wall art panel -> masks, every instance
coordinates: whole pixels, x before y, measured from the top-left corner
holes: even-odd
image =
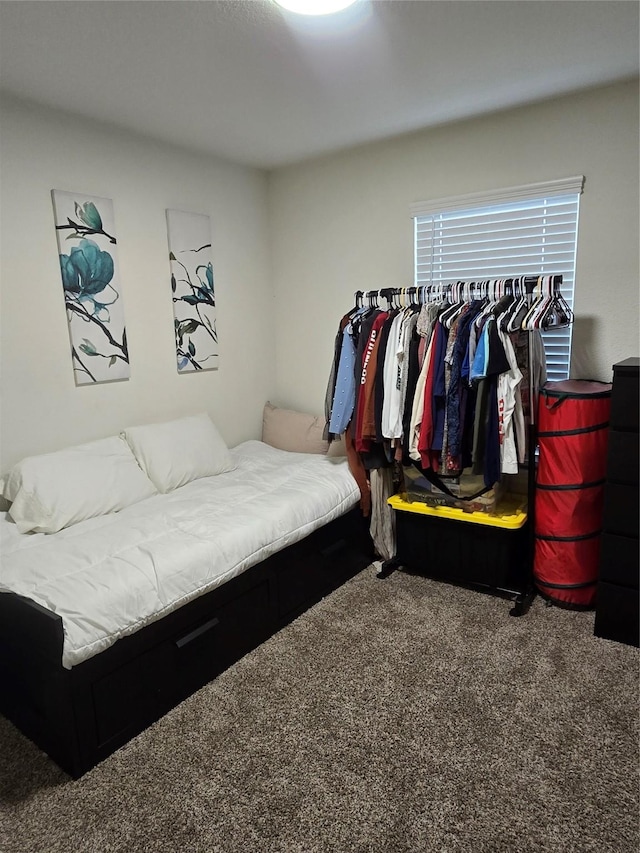
[[[174,310],[174,324],[178,373],[184,373],[217,368],[219,359],[212,258],[210,221],[208,216],[168,209],[166,212],[169,250],[171,290]]]
[[[76,385],[82,385],[128,379],[130,372],[124,313],[118,264],[113,203],[111,199],[102,198],[64,191],[52,190],[52,195],[61,274],[69,330],[73,368]]]

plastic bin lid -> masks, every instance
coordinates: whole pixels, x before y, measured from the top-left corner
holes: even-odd
[[[464,522],[478,524],[506,529],[520,529],[527,520],[526,500],[524,496],[507,495],[499,501],[496,512],[490,514],[482,511],[468,512],[462,509],[445,506],[431,506],[417,501],[409,502],[400,494],[396,494],[388,499],[388,503],[394,510],[414,513]]]
[[[573,380],[550,381],[545,383],[539,393],[544,396],[573,398],[594,397],[605,397],[611,395],[612,384],[598,381],[598,380]]]

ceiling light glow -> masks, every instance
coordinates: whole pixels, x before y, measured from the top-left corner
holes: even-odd
[[[331,14],[342,10],[352,5],[357,0],[275,0],[280,6],[288,10],[299,14],[310,15],[322,15]]]

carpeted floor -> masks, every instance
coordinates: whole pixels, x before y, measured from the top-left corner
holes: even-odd
[[[502,851],[506,853],[636,853],[639,848],[639,657],[636,649],[593,637],[593,614],[548,608],[537,598],[526,617],[511,619],[506,601],[400,572],[381,582],[372,566],[219,677],[79,781],[72,781],[0,717],[0,849],[5,853],[337,853],[475,853]]]

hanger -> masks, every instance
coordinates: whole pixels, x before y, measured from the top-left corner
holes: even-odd
[[[543,307],[546,297],[543,291],[543,276],[538,276],[532,292],[532,297],[527,311],[523,319],[521,329],[535,330],[535,323],[534,319],[538,311]]]
[[[442,285],[439,283],[435,285],[425,286],[425,297],[424,302],[439,303],[444,302],[444,297]]]
[[[540,276],[536,288],[536,293],[539,294],[535,300],[523,323],[523,328],[532,329],[549,328],[568,324],[572,318],[572,313],[568,305],[559,292],[559,284],[561,280],[559,276]]]
[[[535,319],[536,323],[536,328],[546,329],[562,327],[569,325],[573,318],[571,310],[561,294],[557,293],[552,296],[549,302],[541,312]]]
[[[462,289],[464,282],[459,282],[449,285],[449,299],[453,300],[453,304],[442,311],[439,317],[439,322],[449,330],[464,308],[465,302],[462,297]]]
[[[509,299],[508,303],[503,303],[505,307],[501,312],[497,319],[499,327],[502,331],[507,332],[509,322],[513,316],[521,299],[521,291],[519,285],[520,279],[507,279],[503,280],[503,288],[504,297]]]
[[[501,327],[506,332],[515,332],[520,330],[525,317],[529,310],[530,305],[529,296],[526,290],[526,286],[523,278],[517,278],[512,280],[512,291],[514,295],[514,302],[510,310],[506,314],[503,320]]]
[[[563,326],[570,325],[574,319],[574,315],[572,310],[561,292],[559,283],[556,283],[554,290],[554,299],[558,316],[558,321],[557,326]]]
[[[407,291],[409,298],[409,307],[413,310],[420,308],[420,304],[418,296],[418,287],[408,287]]]
[[[488,297],[485,297],[483,305],[477,315],[473,321],[473,323],[476,329],[480,328],[484,321],[491,313],[491,311],[495,303],[491,302]]]

